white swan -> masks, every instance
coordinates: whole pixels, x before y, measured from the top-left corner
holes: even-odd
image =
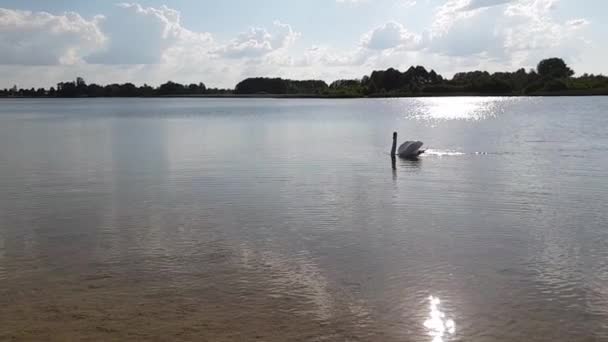
[[[397,132],[394,132],[393,137],[393,142],[391,152],[391,157],[397,155],[402,158],[416,158],[421,154],[426,151],[419,149],[423,146],[423,142],[419,141],[407,141],[400,146],[398,150],[396,149],[397,143]]]

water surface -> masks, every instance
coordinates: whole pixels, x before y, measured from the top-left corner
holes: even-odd
[[[327,341],[594,341],[608,338],[608,97],[578,98],[453,98],[326,100],[302,99],[92,99],[0,100],[0,340],[94,340]],[[388,153],[394,129],[402,139],[424,140],[429,152],[417,161],[397,160],[393,168]]]

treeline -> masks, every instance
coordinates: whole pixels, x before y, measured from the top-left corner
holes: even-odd
[[[0,90],[0,96],[17,96],[32,97],[36,96],[59,97],[144,97],[167,96],[262,96],[268,95],[324,97],[376,97],[409,96],[472,95],[594,95],[608,95],[608,76],[586,74],[573,78],[574,73],[561,58],[550,58],[541,61],[536,68],[528,71],[522,68],[514,72],[499,72],[475,71],[456,73],[451,79],[447,79],[436,73],[421,66],[411,67],[404,72],[391,68],[381,71],[376,71],[360,79],[337,80],[328,85],[324,80],[293,80],[277,78],[248,78],[237,84],[234,90],[226,89],[207,88],[203,83],[184,85],[170,81],[155,88],[147,85],[138,87],[131,83],[105,85],[87,84],[81,77],[73,82],[63,82],[49,89],[19,89],[15,88]]]
[[[235,94],[316,94],[320,94],[322,90],[327,89],[327,85],[326,82],[318,80],[306,80],[302,81],[294,80],[289,80],[278,78],[249,78],[237,84],[234,91]]]
[[[10,89],[0,90],[0,96],[33,97],[147,97],[170,96],[187,96],[227,94],[233,93],[228,89],[207,88],[204,83],[184,85],[170,81],[163,84],[157,87],[152,87],[145,84],[139,87],[131,83],[117,84],[112,84],[103,86],[95,84],[87,84],[84,79],[78,77],[76,81],[64,82],[58,83],[56,88],[52,87],[48,89],[41,88],[19,89],[15,86]]]
[[[328,85],[325,81],[317,80],[307,80],[303,81],[275,78],[249,78],[237,84],[234,93],[241,95],[269,94],[288,95],[316,95],[320,96],[357,97],[397,91],[402,92],[408,92],[419,89],[421,85],[432,84],[443,81],[443,78],[432,70],[428,72],[424,67],[412,67],[403,73],[391,68],[385,71],[375,71],[369,76],[365,76],[361,79],[349,80],[337,80]]]
[[[382,71],[375,71],[361,79],[339,80],[328,85],[322,81],[298,81],[276,78],[250,78],[239,83],[234,90],[236,94],[316,95],[325,97],[408,96],[457,95],[499,95],[572,94],[608,94],[608,77],[585,74],[579,77],[571,77],[574,73],[561,58],[550,58],[540,62],[535,70],[527,71],[523,68],[513,72],[502,72],[490,73],[486,71],[461,72],[454,75],[452,79],[446,79],[432,70],[428,71],[422,66],[411,67],[404,72],[392,68]]]

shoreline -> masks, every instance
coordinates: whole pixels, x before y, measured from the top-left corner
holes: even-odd
[[[593,92],[583,91],[567,91],[545,92],[539,92],[528,94],[496,93],[445,93],[439,94],[435,93],[431,94],[373,94],[366,96],[328,95],[306,94],[206,94],[184,95],[141,96],[83,96],[69,97],[47,96],[0,96],[0,99],[64,99],[68,98],[77,99],[102,98],[215,98],[268,99],[362,99],[385,98],[419,98],[442,97],[583,97],[608,96],[608,89]]]

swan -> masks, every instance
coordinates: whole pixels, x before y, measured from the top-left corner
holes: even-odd
[[[421,154],[426,151],[419,149],[423,146],[423,142],[419,141],[407,141],[400,146],[398,150],[396,149],[397,143],[397,132],[393,132],[393,142],[391,151],[391,155],[393,158],[396,154],[402,158],[416,158]]]

